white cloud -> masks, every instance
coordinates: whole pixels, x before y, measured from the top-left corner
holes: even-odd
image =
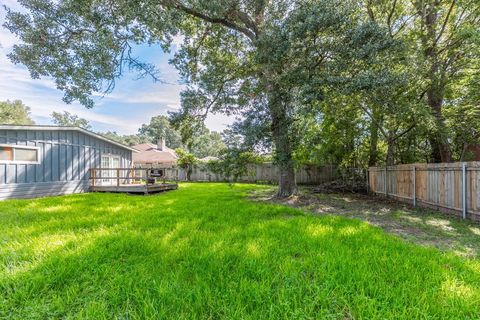
[[[16,43],[18,43],[18,39],[15,36],[8,32],[4,29],[0,29],[0,47],[3,48],[11,48]],[[0,21],[0,25],[2,25],[2,24]]]
[[[2,4],[5,5],[10,8],[18,10],[18,9],[22,8],[20,4],[16,1],[18,0],[2,0]]]
[[[144,90],[132,90],[133,92],[114,92],[105,97],[105,99],[117,101],[125,103],[140,104],[159,104],[173,106],[174,108],[178,108],[180,104],[180,99],[179,95],[183,87],[179,85],[161,84],[154,84],[150,89],[150,91]]]
[[[75,103],[70,105],[65,104],[61,99],[62,93],[56,89],[53,81],[49,79],[32,79],[27,71],[24,67],[12,64],[6,57],[6,51],[9,49],[0,48],[0,100],[13,100],[20,99],[31,108],[33,118],[37,121],[44,122],[46,118],[50,118],[50,114],[54,111],[60,111],[67,110],[89,120],[100,124],[109,125],[131,132],[136,132],[136,124],[124,119],[113,116],[102,114],[93,109],[87,109],[80,105]]]

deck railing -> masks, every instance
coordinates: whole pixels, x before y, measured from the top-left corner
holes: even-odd
[[[111,181],[118,186],[126,184],[152,184],[161,181],[164,183],[174,181],[178,181],[178,170],[173,168],[162,168],[157,167],[155,168],[89,168],[89,180],[91,181],[91,185],[93,186],[107,182],[107,183]]]

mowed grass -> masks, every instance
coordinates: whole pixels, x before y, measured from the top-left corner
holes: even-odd
[[[31,200],[0,201],[0,318],[37,319],[56,318],[127,319],[147,318],[164,319],[473,319],[480,318],[480,260],[466,258],[411,244],[360,221],[330,216],[315,217],[285,206],[249,202],[246,197],[249,191],[262,186],[214,184],[182,184],[179,190],[152,196],[136,196],[109,194],[87,194]]]

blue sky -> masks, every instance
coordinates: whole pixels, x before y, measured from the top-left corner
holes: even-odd
[[[150,78],[137,79],[137,74],[133,73],[126,74],[116,82],[116,87],[112,93],[98,100],[96,106],[92,109],[87,109],[77,103],[65,104],[62,100],[63,93],[55,88],[54,82],[50,79],[31,79],[28,71],[24,66],[12,64],[6,56],[18,40],[5,29],[0,27],[0,101],[20,99],[31,108],[32,117],[37,124],[51,124],[50,114],[54,111],[68,111],[78,115],[90,121],[95,131],[116,131],[123,134],[131,134],[136,133],[141,124],[149,122],[151,117],[173,111],[180,107],[180,101],[179,94],[184,87],[178,83],[179,77],[177,71],[167,63],[172,54],[164,54],[159,47],[141,46],[136,48],[135,55],[146,61],[154,63],[159,69],[161,78],[167,83],[154,83]],[[212,130],[220,131],[233,122],[234,118],[221,115],[210,115],[206,121],[206,125]],[[1,0],[1,3],[15,9],[22,9],[14,0]],[[2,7],[0,11],[0,25],[4,23],[5,13]],[[178,43],[179,39],[172,44],[173,53]]]

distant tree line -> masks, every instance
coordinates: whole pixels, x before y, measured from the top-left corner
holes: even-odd
[[[110,139],[129,146],[148,142],[156,144],[160,137],[165,138],[167,147],[174,149],[181,149],[192,154],[195,158],[203,158],[208,156],[215,157],[219,157],[226,147],[223,141],[220,133],[210,130],[203,125],[192,140],[183,144],[180,132],[171,125],[168,116],[160,115],[152,118],[148,124],[143,124],[139,129],[137,134],[123,135],[114,131],[98,132],[100,134]],[[20,100],[8,101],[0,101],[0,124],[10,124],[27,125],[36,123],[32,120],[30,109]],[[67,111],[59,112],[54,111],[51,115],[51,119],[54,124],[61,126],[75,126],[83,128],[87,130],[92,130],[92,125],[88,120],[80,117]]]
[[[0,124],[9,124],[30,125],[35,123],[31,118],[30,109],[28,106],[24,105],[21,100],[15,100],[11,101],[8,100],[4,101],[0,101]]]
[[[201,158],[209,156],[218,157],[222,151],[226,146],[220,133],[210,130],[203,125],[191,140],[183,143],[179,131],[172,126],[168,117],[163,115],[159,115],[152,118],[148,124],[143,124],[139,129],[137,134],[123,135],[114,131],[100,132],[98,133],[112,140],[131,146],[148,142],[156,144],[160,137],[165,138],[166,146],[174,150],[180,149],[184,152],[190,152],[194,157]],[[65,111],[61,113],[55,112],[51,113],[53,123],[64,126],[77,126],[89,130],[93,128],[88,120]]]

